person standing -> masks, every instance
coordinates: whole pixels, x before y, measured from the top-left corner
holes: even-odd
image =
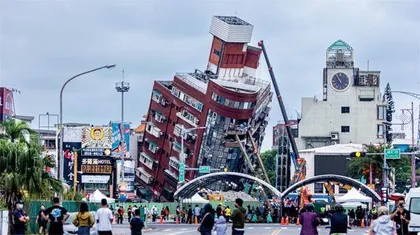
[[[82,202],[80,206],[80,208],[79,212],[73,220],[73,224],[77,227],[78,227],[78,235],[90,235],[90,230],[91,228],[94,224],[94,220],[92,215],[89,211],[88,205],[86,202]]]
[[[157,215],[158,211],[155,205],[154,204],[151,210],[152,212],[152,222],[155,222],[156,220]]]
[[[141,210],[138,209],[134,210],[134,216],[132,220],[130,222],[131,235],[142,235],[142,229],[145,227],[144,224],[143,220],[140,217],[140,211]]]
[[[226,222],[229,222],[231,214],[231,210],[229,206],[228,205],[225,209],[224,213],[225,215]]]
[[[28,217],[23,209],[23,204],[22,202],[18,202],[16,205],[16,207],[13,213],[14,224],[13,229],[14,227],[14,234],[19,235],[24,235],[25,233],[25,228],[26,224],[29,220],[29,217]]]
[[[200,210],[201,210],[199,206],[197,204],[194,209],[194,211],[195,221],[196,219],[199,224],[200,222]]]
[[[331,219],[331,225],[330,234],[334,235],[338,235],[347,234],[348,217],[347,216],[344,212],[344,209],[342,205],[338,204],[335,207],[335,212],[332,214]]]
[[[303,213],[300,216],[300,222],[302,226],[301,232],[300,235],[318,235],[317,227],[320,223],[319,219],[315,213],[314,212],[314,208],[313,204],[309,203],[310,204],[305,205],[305,209]]]
[[[190,204],[189,207],[187,215],[187,222],[186,223],[192,224],[192,218],[193,214],[192,209]]]
[[[118,224],[123,224],[124,209],[120,204],[118,211]]]
[[[145,224],[147,222],[147,218],[149,214],[149,211],[146,205],[145,205],[143,209],[144,209],[144,219],[143,220]]]
[[[204,215],[202,219],[201,223],[198,229],[201,235],[211,235],[215,221],[214,218],[214,210],[211,205],[212,204],[207,203],[204,207]]]
[[[223,216],[223,212],[221,207],[218,207],[216,210],[217,220],[216,218],[214,230],[216,233],[216,235],[226,235],[227,226],[225,217]]]
[[[232,235],[243,235],[245,230],[245,223],[246,209],[242,207],[243,203],[243,201],[241,198],[237,198],[235,201],[235,205],[236,209],[233,210],[231,214],[232,226]]]
[[[378,215],[378,219],[374,220],[370,228],[370,235],[396,235],[396,226],[395,222],[393,222],[388,214],[389,214],[389,212],[387,208],[383,206],[380,206],[377,211]]]
[[[41,234],[45,233],[47,221],[45,218],[45,209],[44,205],[41,205],[40,210],[36,218],[36,223],[38,224],[39,230],[39,234]]]
[[[165,211],[165,220],[169,220],[169,218],[170,210],[168,206],[166,206]]]
[[[54,197],[53,200],[53,206],[48,208],[45,212],[45,216],[48,216],[49,225],[48,234],[61,235],[64,233],[63,228],[63,224],[68,220],[69,216],[68,212],[64,207],[60,206],[60,201],[58,197]]]
[[[402,199],[403,200],[399,200],[398,206],[396,210],[392,213],[391,218],[397,225],[397,234],[400,235],[407,235],[409,234],[408,229],[408,225],[410,221],[410,212],[405,209],[404,206],[404,200]]]
[[[107,205],[107,201],[104,197],[101,201],[102,208],[98,209],[95,215],[95,219],[97,223],[97,225],[98,235],[112,235],[112,227],[111,222],[112,224],[113,216],[111,211],[108,207]]]
[[[130,204],[127,210],[128,220],[129,224],[130,223],[132,215],[132,211],[133,212]]]

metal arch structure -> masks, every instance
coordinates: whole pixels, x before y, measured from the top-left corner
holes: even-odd
[[[339,175],[328,174],[326,175],[320,175],[309,178],[307,178],[294,184],[287,189],[282,193],[282,199],[283,199],[289,194],[299,188],[306,185],[319,182],[326,182],[333,181],[338,182],[349,185],[356,188],[361,188],[362,192],[364,192],[367,196],[371,197],[374,201],[380,201],[381,199],[380,197],[375,191],[358,181],[348,177]]]
[[[251,180],[257,182],[262,185],[269,189],[272,193],[281,198],[282,193],[268,183],[258,178],[246,174],[235,172],[217,172],[215,173],[207,174],[196,178],[190,181],[178,189],[174,194],[174,198],[178,199],[180,198],[184,199],[186,198],[190,198],[197,192],[197,188],[204,185],[211,185],[219,181],[225,181],[230,178],[235,178],[246,179]]]

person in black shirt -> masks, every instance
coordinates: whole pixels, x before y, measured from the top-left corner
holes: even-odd
[[[212,231],[215,221],[214,209],[213,209],[211,204],[207,203],[208,204],[205,204],[203,209],[204,211],[204,215],[202,218],[201,223],[198,229],[198,230],[201,234],[202,235],[211,235]]]
[[[409,234],[408,229],[408,225],[410,221],[410,212],[405,209],[404,206],[404,199],[400,200],[398,204],[398,208],[392,213],[391,218],[396,224],[397,226],[397,234],[400,235],[407,235]]]
[[[187,214],[187,222],[185,223],[189,224],[192,224],[192,218],[193,214],[192,210],[191,205],[189,205],[188,209],[189,207]]]
[[[130,222],[131,235],[142,235],[142,230],[144,227],[144,223],[142,219],[140,219],[140,211],[139,209],[135,209],[134,211],[134,215],[135,215]]]
[[[38,224],[39,230],[39,234],[41,234],[45,233],[45,232],[47,221],[45,218],[45,209],[44,205],[41,205],[40,210],[36,218],[36,223]]]
[[[13,213],[14,225],[14,234],[17,235],[24,235],[25,233],[25,225],[29,220],[29,218],[23,210],[23,204],[22,202],[19,202],[16,204],[16,208]]]
[[[53,198],[53,206],[49,208],[45,211],[45,215],[47,218],[50,224],[48,231],[48,234],[53,235],[63,235],[64,231],[63,230],[63,225],[69,217],[68,211],[64,208],[60,206],[60,202],[58,197],[54,197],[56,198]]]
[[[331,227],[330,234],[336,234],[334,233],[342,234],[346,234],[347,232],[347,223],[348,219],[346,214],[344,212],[342,205],[338,204],[334,206],[336,207],[335,208],[334,212],[331,217]]]

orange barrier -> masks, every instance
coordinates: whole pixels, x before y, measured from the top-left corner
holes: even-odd
[[[175,218],[176,218],[175,221],[176,224],[179,224],[179,220],[177,215]]]
[[[198,220],[196,216],[194,218],[194,224],[198,224]]]
[[[159,224],[163,224],[163,216],[161,214]]]
[[[300,219],[298,217],[297,220],[296,225],[300,225]]]
[[[281,219],[281,225],[285,225],[285,218],[283,216]]]
[[[289,217],[287,215],[286,220],[286,225],[289,225]]]
[[[364,219],[362,219],[361,224],[361,228],[365,228],[365,224]]]

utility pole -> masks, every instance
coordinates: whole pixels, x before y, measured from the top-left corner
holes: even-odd
[[[411,127],[412,140],[412,148],[411,163],[412,167],[411,172],[411,187],[414,189],[416,186],[416,161],[414,151],[414,106],[412,101],[411,103],[411,117],[412,123]]]
[[[121,93],[121,123],[120,127],[121,145],[121,150],[120,154],[121,158],[121,182],[124,183],[125,181],[125,163],[126,145],[124,135],[125,135],[124,116],[124,93],[129,91],[130,87],[130,83],[126,82],[124,82],[124,70],[122,70],[122,80],[121,82],[117,82],[115,85],[116,90]]]

